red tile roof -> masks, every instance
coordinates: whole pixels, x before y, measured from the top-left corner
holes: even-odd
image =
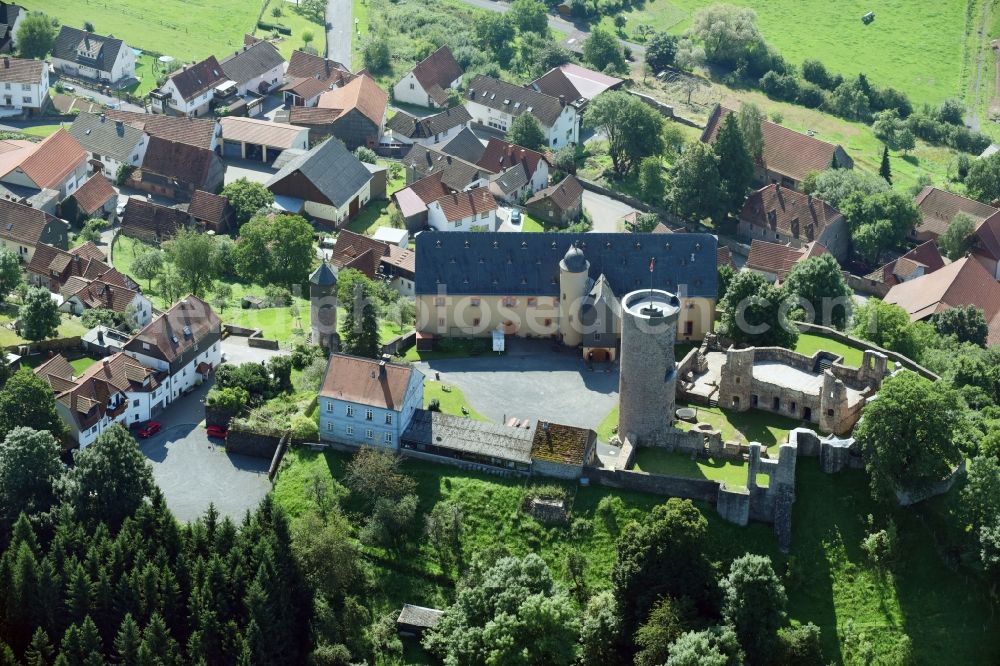
[[[60,189],[71,173],[86,161],[88,154],[65,128],[61,128],[41,142],[36,150],[20,163],[21,170],[40,188]]]
[[[41,60],[15,58],[5,54],[0,61],[0,82],[9,83],[31,84],[40,85],[47,63]]]
[[[230,209],[228,201],[226,197],[201,190],[197,190],[193,195],[188,206],[188,214],[197,220],[218,224],[228,221]]]
[[[904,281],[918,272],[917,268],[922,268],[924,274],[929,274],[943,267],[945,263],[938,249],[936,241],[930,240],[918,246],[895,260],[891,261],[865,277],[876,282],[880,282],[890,287]]]
[[[969,198],[930,186],[926,186],[915,198],[915,204],[921,212],[923,218],[914,231],[913,236],[927,239],[936,238],[944,234],[956,214],[962,212],[970,215],[977,224],[996,213],[997,209]]]
[[[217,127],[216,121],[203,118],[181,117],[158,114],[149,114],[109,109],[101,110],[106,116],[114,120],[120,120],[132,125],[142,128],[144,132],[150,136],[211,150]]]
[[[751,248],[746,263],[748,269],[774,274],[781,280],[798,262],[817,256],[830,253],[822,244],[814,242],[808,244],[802,248],[795,248],[785,245],[754,239],[751,244]]]
[[[289,123],[293,125],[308,126],[331,124],[342,115],[343,111],[339,109],[312,107],[293,106],[289,111]]]
[[[340,63],[297,50],[292,53],[286,72],[286,76],[291,79],[306,78],[313,78],[328,84],[341,84],[344,80],[348,81],[354,78],[348,69]]]
[[[227,80],[220,64],[214,55],[213,55],[200,62],[187,66],[183,69],[172,74],[168,78],[173,82],[182,98],[188,101]]]
[[[831,167],[840,147],[765,120],[762,124],[762,130],[764,142],[763,157],[764,166],[770,171],[801,181],[813,172],[826,170]],[[701,137],[702,142],[713,143],[724,119],[732,110],[718,105],[710,117]],[[849,162],[840,166],[849,167],[854,164],[845,153],[839,157]]]
[[[973,305],[982,310],[989,328],[988,345],[1000,344],[1000,285],[974,257],[964,257],[931,273],[893,286],[886,295],[885,302],[899,305],[908,312],[912,321],[922,320],[951,307]]]
[[[447,90],[452,82],[460,78],[464,74],[463,70],[453,56],[449,47],[445,45],[417,64],[412,71],[421,86],[434,100],[438,104],[444,106],[449,98]]]
[[[320,392],[322,397],[374,407],[399,411],[402,408],[410,381],[414,371],[411,367],[389,363],[383,364],[379,361],[340,354],[332,354],[330,359],[325,377]]]
[[[367,76],[359,76],[339,88],[326,92],[321,96],[317,106],[328,109],[339,109],[345,114],[352,109],[356,109],[375,124],[381,126],[384,118],[389,96],[378,85],[374,80]]]
[[[573,175],[569,175],[560,182],[539,191],[527,200],[526,205],[549,199],[560,211],[567,211],[580,206],[584,186]]]
[[[976,227],[974,234],[974,245],[973,249],[974,253],[984,256],[995,261],[1000,260],[1000,210],[985,219]]]
[[[841,218],[841,213],[824,201],[779,185],[772,184],[751,193],[744,204],[740,214],[740,220],[761,228],[765,228],[789,237],[803,240],[808,242],[819,238],[826,226]]]
[[[460,220],[496,210],[498,206],[494,197],[486,187],[480,187],[469,191],[450,193],[436,200],[445,216],[446,220],[450,222]]]
[[[537,169],[540,162],[545,161],[544,154],[495,138],[490,138],[482,155],[476,164],[485,170],[495,173],[500,173],[519,164],[524,166],[529,181]]]
[[[146,172],[194,185],[196,189],[201,189],[207,184],[214,165],[218,158],[214,152],[187,144],[169,141],[156,137],[151,137],[148,142],[146,153],[140,169],[132,175],[138,179],[140,173]]]
[[[162,314],[155,318],[126,344],[126,351],[133,351],[143,353],[143,344],[147,344],[158,349],[165,361],[172,363],[189,351],[195,349],[203,339],[221,330],[221,323],[219,318],[205,301],[192,295],[187,295]]]
[[[94,173],[73,195],[79,208],[87,215],[91,215],[100,209],[112,198],[117,196],[117,194],[109,181],[101,173]]]

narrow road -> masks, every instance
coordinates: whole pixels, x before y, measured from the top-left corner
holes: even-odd
[[[576,46],[581,45],[583,41],[589,37],[590,31],[582,24],[577,24],[550,12],[547,17],[548,24],[551,30],[565,34],[567,39],[573,39]],[[501,13],[507,13],[510,9],[510,4],[499,0],[461,0],[465,3],[478,8]],[[644,56],[645,52],[644,46],[624,40],[618,39],[621,45],[630,49],[634,58],[638,60]]]
[[[328,0],[326,8],[326,58],[341,63],[350,69],[352,66],[352,41],[353,31],[352,4],[351,0]]]
[[[979,132],[981,127],[979,115],[979,109],[982,93],[982,79],[984,60],[984,52],[988,50],[991,56],[993,55],[992,49],[984,42],[989,21],[992,2],[985,2],[976,27],[977,41],[976,68],[974,81],[970,97],[971,107],[968,114],[967,123],[973,131]],[[995,96],[998,91],[993,91]]]

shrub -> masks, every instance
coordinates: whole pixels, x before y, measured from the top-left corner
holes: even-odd
[[[249,393],[243,388],[235,386],[221,389],[214,388],[207,393],[206,400],[206,405],[210,407],[221,409],[234,414],[240,413],[247,404],[249,400]]]
[[[765,73],[760,79],[759,84],[761,89],[768,97],[783,101],[795,101],[799,93],[799,82],[793,75],[787,74],[780,74],[772,70]]]
[[[294,347],[290,355],[293,369],[298,370],[303,370],[315,359],[323,358],[324,354],[323,350],[318,346],[305,343],[297,343]]]
[[[435,398],[430,401],[427,407],[428,411],[437,412],[441,412],[440,401]]]
[[[313,420],[301,414],[294,417],[291,424],[291,435],[294,440],[308,442],[316,442],[319,438],[319,431],[317,423]]]
[[[271,307],[284,307],[288,305],[292,302],[292,295],[289,289],[278,285],[267,285],[264,290],[266,298]]]

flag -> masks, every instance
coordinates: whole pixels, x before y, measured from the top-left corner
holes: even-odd
[[[649,271],[651,274],[654,270],[656,261],[655,257],[652,257],[649,264]]]

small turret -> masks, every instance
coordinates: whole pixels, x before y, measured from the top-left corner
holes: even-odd
[[[339,338],[337,332],[337,280],[334,272],[325,259],[320,265],[309,277],[309,290],[311,318],[311,341],[328,351],[335,351],[339,349]]]
[[[583,337],[583,330],[580,316],[582,303],[587,294],[588,281],[590,264],[580,247],[572,244],[560,262],[560,297],[559,308],[560,312],[559,331],[564,344],[571,347],[575,347],[581,344]]]

